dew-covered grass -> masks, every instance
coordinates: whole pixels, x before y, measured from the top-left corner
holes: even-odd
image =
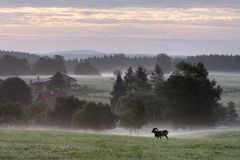
[[[34,159],[41,160],[57,160],[61,159],[66,160],[116,160],[116,159],[123,160],[137,160],[141,159],[156,160],[178,160],[195,159],[209,160],[213,159],[218,160],[239,160],[240,154],[240,131],[223,131],[206,133],[201,136],[196,136],[186,135],[181,137],[181,135],[172,137],[168,140],[164,139],[159,140],[152,137],[142,137],[111,135],[92,133],[82,133],[58,131],[38,131],[18,129],[1,129],[0,131],[0,159],[9,160],[7,159],[22,160]]]

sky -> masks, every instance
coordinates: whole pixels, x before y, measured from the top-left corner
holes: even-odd
[[[119,1],[115,0],[0,0],[0,50],[12,50],[23,51],[42,54],[49,52],[73,50],[92,50],[110,53],[147,53],[151,54],[164,53],[171,55],[221,54],[240,54],[240,0],[200,0],[196,1],[190,0],[123,0]]]

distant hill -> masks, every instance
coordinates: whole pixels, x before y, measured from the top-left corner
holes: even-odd
[[[3,55],[7,55],[15,57],[19,59],[24,59],[22,58],[28,59],[26,60],[30,63],[28,64],[32,64],[36,62],[37,62],[40,57],[39,55],[27,53],[25,52],[9,51],[0,50],[0,57],[5,56]]]

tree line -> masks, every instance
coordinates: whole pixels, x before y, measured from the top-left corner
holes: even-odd
[[[17,77],[12,77],[0,82],[0,126],[11,125],[37,125],[55,127],[71,128],[94,129],[108,129],[115,128],[117,124],[118,118],[116,114],[112,112],[109,104],[97,103],[93,102],[81,101],[77,98],[73,96],[66,96],[57,98],[56,103],[51,106],[44,103],[40,102],[33,101],[32,97],[31,90],[27,84],[21,79]],[[54,84],[50,84],[52,88]]]
[[[129,56],[122,54],[107,55],[103,56],[95,56],[84,59],[73,59],[65,60],[63,56],[57,55],[50,57],[46,57],[48,56],[41,57],[37,55],[27,53],[8,51],[0,51],[0,75],[6,75],[4,76],[15,75],[22,75],[29,74],[33,75],[40,74],[50,75],[54,74],[58,71],[63,72],[61,73],[80,74],[86,75],[93,74],[98,75],[99,73],[106,72],[112,72],[117,69],[126,70],[130,66],[135,69],[140,65],[149,70],[154,69],[154,64],[158,64],[164,72],[173,71],[175,65],[182,61],[193,63],[201,62],[210,71],[223,71],[240,72],[240,56],[224,55],[207,55],[191,56],[183,58],[179,57],[170,57],[165,54],[159,54],[155,56]]]
[[[140,65],[144,66],[146,68],[151,69],[155,66],[152,65],[156,63],[159,64],[164,71],[170,71],[172,68],[172,61],[174,60],[165,54],[160,54],[156,56],[133,56],[133,57],[122,54],[113,54],[115,55],[95,56],[84,59],[77,60],[79,59],[77,59],[67,60],[65,64],[69,70],[69,72],[73,72],[75,67],[77,64],[87,62],[91,64],[91,65],[99,70],[99,72],[108,72],[112,73],[115,69],[126,70],[130,65],[134,68],[136,68]]]
[[[191,56],[186,59],[187,62],[195,63],[200,62],[202,62],[208,70],[213,71],[222,71],[239,72],[240,70],[240,56],[238,55],[232,56],[234,55],[203,55],[199,56]]]
[[[152,73],[148,74],[146,70],[140,66],[134,71],[131,66],[123,76],[119,73],[116,78],[113,88],[111,102],[112,110],[120,116],[120,126],[128,128],[140,128],[146,124],[164,123],[165,122],[171,123],[177,127],[210,126],[221,120],[236,120],[238,116],[236,110],[234,102],[229,102],[227,106],[223,106],[220,102],[222,90],[215,80],[210,80],[208,77],[208,72],[202,63],[191,63],[181,62],[176,65],[175,70],[171,73],[169,77],[164,77],[163,71],[159,65],[156,65]]]
[[[20,59],[26,59],[29,63],[31,65],[35,63],[39,60],[40,56],[36,54],[29,53],[16,51],[10,51],[0,50],[0,57],[4,57],[2,56],[7,55]]]
[[[217,82],[208,78],[208,72],[202,63],[193,64],[191,63],[181,62],[176,67],[175,71],[171,73],[169,77],[165,77],[160,66],[158,64],[149,75],[144,68],[140,66],[135,70],[130,67],[124,75],[118,73],[114,84],[112,93],[111,104],[107,104],[84,101],[72,96],[66,96],[57,98],[56,102],[51,106],[39,102],[33,101],[31,91],[28,85],[21,79],[16,77],[12,77],[5,80],[0,80],[0,125],[41,125],[45,126],[70,128],[95,129],[111,129],[117,126],[132,129],[138,129],[147,124],[170,123],[177,127],[190,127],[202,125],[207,126],[213,125],[218,121],[238,121],[238,115],[234,102],[230,102],[224,107],[220,102],[222,90]],[[53,80],[50,84],[51,87],[59,87],[57,82]]]

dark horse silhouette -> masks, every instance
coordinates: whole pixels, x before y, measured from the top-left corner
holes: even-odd
[[[154,133],[156,138],[160,139],[159,138],[161,139],[161,137],[166,137],[167,140],[168,138],[168,136],[167,136],[169,132],[166,130],[158,131],[158,129],[157,128],[153,128],[152,133]]]

